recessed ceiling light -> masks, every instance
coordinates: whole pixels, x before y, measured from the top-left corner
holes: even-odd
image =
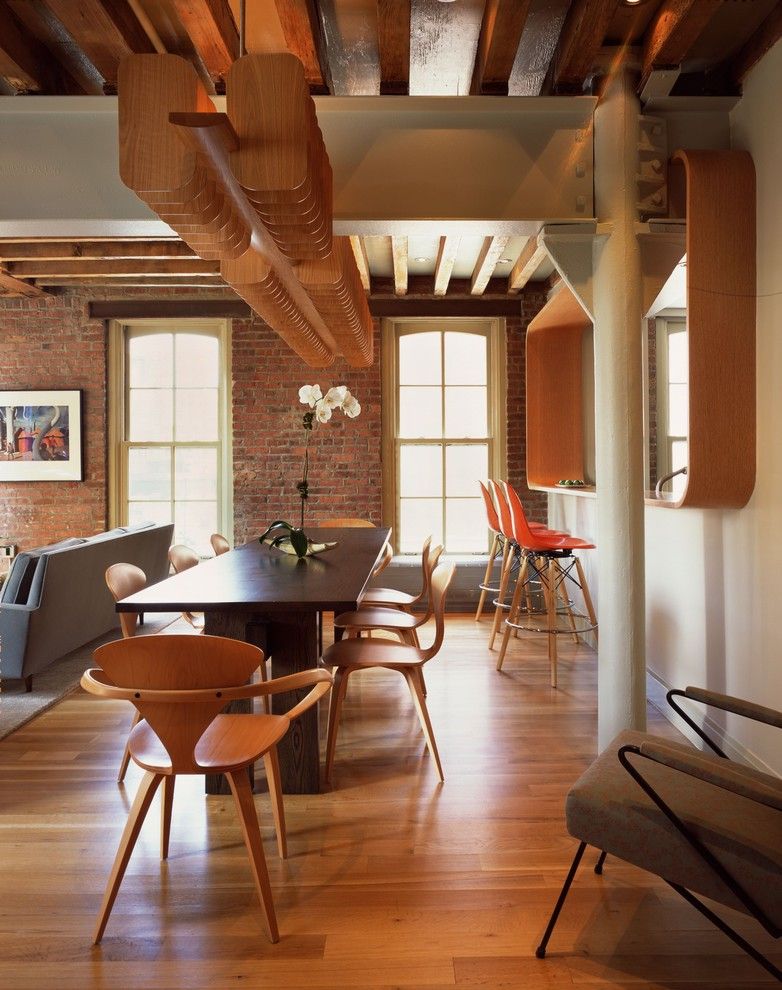
[[[624,0],[625,5],[634,6],[640,4],[643,0]]]
[[[503,264],[510,263],[512,259],[508,258],[500,258],[498,262],[499,264]]]
[[[414,260],[419,263],[425,263],[429,261],[430,259],[426,257],[415,257]]]

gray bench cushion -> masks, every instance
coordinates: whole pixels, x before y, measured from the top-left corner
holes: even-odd
[[[732,892],[716,876],[621,765],[616,753],[626,744],[639,745],[653,737],[639,732],[621,732],[575,784],[566,798],[567,829],[574,837],[688,889],[739,910],[746,911]],[[739,882],[778,926],[782,926],[782,813],[712,785],[631,754],[630,758],[663,799]],[[782,792],[782,780],[742,766],[750,776]],[[665,745],[692,754],[692,747],[665,741]]]

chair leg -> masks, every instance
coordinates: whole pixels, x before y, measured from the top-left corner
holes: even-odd
[[[278,852],[281,859],[287,859],[287,842],[283,799],[281,787],[278,755],[276,745],[263,756],[277,837]]]
[[[594,868],[595,875],[602,875],[603,871],[603,866],[607,856],[607,852],[605,850],[601,851],[601,852],[597,862]]]
[[[33,675],[29,675],[24,677],[25,691],[27,693],[31,693],[33,684]]]
[[[162,861],[168,858],[175,783],[176,778],[174,774],[164,776],[161,807],[160,857]]]
[[[497,552],[499,540],[499,534],[494,533],[493,539],[483,580],[483,585],[488,585],[490,580],[493,567]],[[487,593],[486,589],[482,589],[480,595],[475,616],[475,621],[480,621]]]
[[[520,605],[522,594],[524,593],[528,561],[526,554],[522,561],[517,578],[516,586],[504,630],[503,637],[496,667],[499,672],[502,668],[505,656],[511,631],[511,627],[508,622],[517,620],[520,614]]]
[[[550,558],[547,570],[548,590],[548,651],[550,667],[550,679],[551,687],[556,688],[557,684],[557,611],[556,581],[557,567],[555,559]]]
[[[259,667],[261,682],[268,682],[267,660],[268,658],[264,656],[264,660]],[[271,695],[264,695],[262,699],[264,714],[272,714],[271,707]]]
[[[117,779],[118,783],[123,782],[129,765],[130,759],[129,738],[125,744]],[[141,713],[136,709],[130,729],[130,732],[141,720]]]
[[[535,952],[537,958],[545,958],[547,946],[570,888],[587,845],[587,843],[582,841],[578,848],[563,886],[541,941]]]
[[[588,616],[592,625],[597,626],[597,618],[594,609],[588,585],[581,562],[578,556],[574,556],[575,564]],[[594,633],[597,641],[598,633],[597,628],[595,628]]]
[[[162,775],[147,771],[142,780],[130,811],[109,878],[99,913],[93,939],[94,944],[99,944],[103,936],[108,920],[128,863],[145,818],[158,786],[162,779]]]
[[[435,762],[437,771],[440,781],[445,782],[441,763],[426,703],[420,668],[406,668],[401,671],[408,683],[429,751]]]
[[[674,890],[726,935],[747,954],[757,962],[778,981],[782,983],[782,971],[739,934],[735,931],[720,917],[711,910],[688,890],[680,885],[666,881]]]
[[[230,771],[226,774],[236,806],[246,847],[248,852],[258,895],[264,912],[270,940],[273,944],[279,941],[279,935],[270,882],[261,839],[259,823],[246,768],[234,771]]]
[[[347,680],[353,668],[338,668],[334,678],[334,686],[332,686],[329,710],[329,717],[326,752],[325,775],[326,782],[330,782],[333,766],[338,728],[343,703],[347,688]]]
[[[489,650],[493,649],[495,639],[499,629],[500,621],[503,610],[502,607],[507,589],[511,569],[513,561],[513,554],[510,542],[506,540],[505,546],[503,552],[501,571],[501,576],[497,599],[498,604],[495,608],[495,613],[489,640]]]
[[[567,590],[567,582],[568,578],[564,569],[558,566],[558,571],[561,576],[557,587],[557,591],[561,597],[564,608],[568,618],[573,642],[579,644],[579,637],[576,631],[576,625],[571,604]]]

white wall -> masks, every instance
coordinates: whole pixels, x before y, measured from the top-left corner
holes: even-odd
[[[751,152],[757,173],[757,419],[758,427],[756,488],[749,504],[742,510],[671,510],[646,508],[647,660],[650,671],[668,685],[696,684],[782,709],[782,188],[780,184],[782,141],[778,102],[782,87],[782,44],[778,44],[747,77],[743,98],[731,113],[731,146]],[[717,719],[742,755],[782,773],[782,742],[779,731],[732,717],[726,720]]]

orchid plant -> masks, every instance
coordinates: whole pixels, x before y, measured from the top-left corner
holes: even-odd
[[[357,399],[350,392],[344,384],[330,388],[324,397],[319,384],[301,386],[299,390],[299,401],[310,408],[304,413],[302,423],[305,433],[305,448],[302,480],[296,484],[301,500],[300,525],[303,529],[306,501],[309,495],[308,478],[310,439],[315,423],[325,423],[330,420],[335,410],[340,410],[350,419],[356,418],[361,413],[361,407]]]

